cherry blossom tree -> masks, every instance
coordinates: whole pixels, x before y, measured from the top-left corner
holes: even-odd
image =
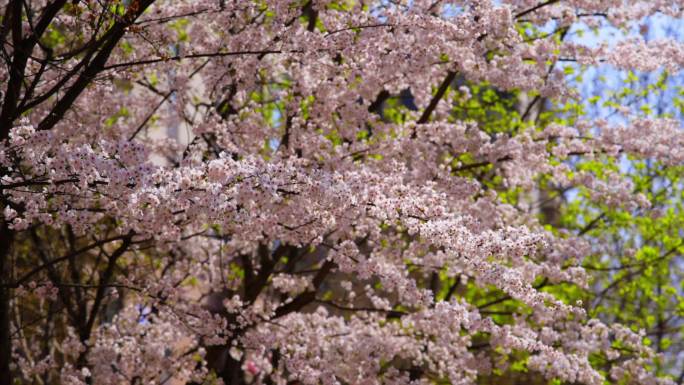
[[[642,115],[627,105],[617,107],[624,123],[586,117],[545,119],[544,105],[570,103],[579,96],[558,64],[607,65],[619,70],[676,73],[684,63],[684,44],[672,38],[650,41],[626,32],[623,40],[597,45],[566,38],[575,25],[611,26],[627,32],[654,13],[680,19],[684,12],[679,0],[336,1],[126,0],[1,0],[0,186],[3,212],[0,228],[0,384],[75,384],[222,383],[324,384],[495,383],[670,384],[657,368],[661,358],[629,324],[601,321],[571,290],[590,290],[588,270],[599,268],[591,258],[603,214],[565,226],[537,209],[540,192],[550,186],[582,189],[582,202],[612,212],[649,212],[654,199],[616,167],[581,166],[624,156],[675,168],[684,162],[684,134],[677,119]],[[681,243],[663,241],[678,252]]]

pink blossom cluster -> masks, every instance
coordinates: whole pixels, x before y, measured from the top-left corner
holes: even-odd
[[[676,166],[684,160],[682,129],[674,119],[636,119],[617,127],[600,120],[542,127],[530,124],[516,132],[496,134],[477,122],[454,119],[452,105],[474,98],[467,84],[486,84],[502,91],[530,92],[558,102],[575,95],[555,65],[564,55],[589,66],[606,60],[620,69],[679,71],[684,61],[680,42],[628,40],[596,49],[547,36],[529,40],[519,31],[520,23],[573,25],[589,14],[605,13],[607,22],[620,27],[657,12],[682,16],[679,1],[438,1],[129,1],[113,16],[94,1],[78,1],[60,10],[50,27],[77,41],[107,42],[119,35],[110,55],[97,62],[105,49],[83,48],[88,60],[60,45],[55,53],[37,46],[27,61],[21,102],[0,143],[2,229],[18,240],[12,251],[37,263],[19,264],[12,276],[12,305],[51,315],[67,326],[51,333],[47,349],[36,326],[12,323],[13,371],[29,382],[46,377],[65,384],[203,383],[414,384],[446,381],[466,385],[508,369],[509,359],[518,353],[527,354],[526,369],[540,378],[593,385],[615,380],[643,384],[669,384],[649,371],[655,353],[630,329],[589,318],[583,305],[566,303],[542,287],[548,283],[588,287],[587,273],[578,265],[592,248],[579,234],[550,231],[523,200],[534,195],[541,178],[562,186],[582,186],[594,201],[629,211],[650,205],[620,173],[574,172],[567,158],[630,155]],[[409,89],[414,107],[398,108],[402,116],[391,119],[381,109]],[[608,374],[591,366],[590,355],[604,355],[614,362]],[[9,84],[13,74],[0,65],[0,82]],[[467,299],[465,286],[489,295]],[[100,16],[110,23],[113,32],[102,34]],[[506,190],[519,192],[521,203],[511,203]],[[21,56],[15,47],[3,41],[3,50]],[[35,1],[37,9],[50,9],[52,2]],[[491,307],[503,302],[515,304],[514,310]],[[159,133],[169,127],[187,136]],[[71,101],[70,94],[89,81]]]

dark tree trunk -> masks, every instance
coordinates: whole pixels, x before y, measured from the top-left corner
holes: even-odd
[[[7,223],[3,221],[0,225],[0,385],[10,385],[14,382],[10,371],[11,353],[12,346],[10,328],[10,294],[11,274],[10,251],[13,235],[13,231],[8,228]]]

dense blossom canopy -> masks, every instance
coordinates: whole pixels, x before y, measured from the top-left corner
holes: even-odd
[[[460,1],[320,0],[1,0],[0,197],[3,209],[0,250],[0,384],[113,384],[226,383],[318,384],[503,383],[515,377],[523,383],[668,384],[656,374],[657,355],[629,325],[603,321],[588,314],[586,304],[561,296],[553,287],[589,288],[583,261],[594,250],[585,236],[595,223],[561,232],[535,206],[542,185],[585,188],[588,204],[625,211],[648,210],[653,202],[617,170],[575,167],[575,160],[624,156],[676,167],[684,162],[684,134],[677,119],[641,115],[621,105],[622,121],[585,118],[545,121],[531,117],[546,104],[570,102],[578,97],[558,63],[611,66],[618,70],[677,72],[684,64],[684,43],[668,39],[648,40],[635,34],[616,42],[592,44],[565,37],[578,24],[631,30],[651,14],[684,17],[680,0],[464,0]],[[479,117],[467,112],[468,103],[481,97],[483,87],[520,108],[518,125],[502,129],[488,112]]]

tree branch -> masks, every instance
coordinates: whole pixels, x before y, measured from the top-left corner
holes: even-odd
[[[90,84],[97,74],[104,70],[106,62],[114,49],[125,34],[127,29],[144,10],[155,1],[153,0],[143,0],[141,1],[133,1],[129,6],[129,12],[120,20],[115,23],[107,33],[108,37],[104,42],[104,44],[92,61],[86,67],[71,87],[70,87],[48,115],[37,127],[38,131],[48,130],[55,126],[63,117],[85,88]]]

